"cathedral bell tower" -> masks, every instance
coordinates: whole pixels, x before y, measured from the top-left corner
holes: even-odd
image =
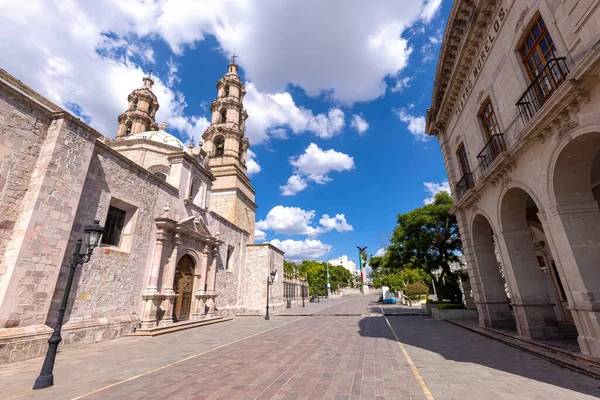
[[[255,211],[257,207],[255,203],[255,191],[247,175],[246,159],[247,151],[250,145],[249,141],[245,136],[245,121],[249,117],[243,106],[243,98],[246,92],[244,87],[237,73],[238,69],[234,55],[228,66],[228,71],[218,82],[216,86],[218,93],[217,97],[211,104],[212,119],[211,123],[202,136],[205,143],[205,150],[209,156],[209,165],[216,180],[213,184],[210,208],[231,222],[250,233],[250,243],[254,242]]]
[[[128,96],[128,107],[126,111],[118,116],[119,127],[116,140],[121,140],[127,137],[138,133],[158,130],[158,126],[155,121],[155,114],[159,108],[159,104],[157,98],[152,91],[152,87],[154,83],[151,77],[152,70],[150,70],[148,76],[143,77],[143,87],[136,89]]]

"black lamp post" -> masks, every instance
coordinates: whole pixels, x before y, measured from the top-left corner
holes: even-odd
[[[268,320],[270,319],[269,314],[269,303],[270,287],[274,282],[276,275],[276,271],[271,271],[269,276],[267,280],[267,295],[266,314],[265,319]]]
[[[48,341],[49,346],[41,371],[34,384],[33,390],[41,389],[53,386],[53,369],[58,346],[62,340],[61,333],[62,324],[75,271],[78,266],[88,262],[94,250],[97,246],[104,231],[103,227],[99,225],[99,221],[95,219],[94,224],[85,226],[86,242],[87,252],[82,254],[80,253],[82,245],[82,240],[78,239],[73,255],[73,259],[71,263],[66,285],[63,295],[56,324],[52,335]]]
[[[304,279],[302,279],[302,307],[305,307],[305,286],[306,280]]]

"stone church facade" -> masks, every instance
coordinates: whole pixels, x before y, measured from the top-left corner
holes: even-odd
[[[442,46],[435,79],[431,108],[427,110],[426,133],[438,137],[454,199],[453,213],[457,216],[471,283],[481,326],[495,328],[516,327],[520,335],[532,339],[576,336],[581,352],[600,359],[600,0],[506,0],[492,1],[456,0],[453,5]]]
[[[160,103],[152,91],[153,81],[150,76],[144,77],[143,86],[129,94],[127,109],[118,118],[119,126],[115,141],[109,139],[49,101],[4,71],[0,70],[0,363],[12,362],[42,355],[56,320],[69,265],[76,241],[83,237],[83,227],[98,219],[105,229],[101,245],[94,252],[91,261],[77,270],[63,328],[63,344],[90,343],[134,333],[138,334],[236,314],[263,314],[266,301],[266,284],[269,273],[276,269],[277,275],[271,291],[274,307],[283,306],[283,252],[269,244],[254,244],[255,192],[246,173],[246,154],[249,146],[244,127],[247,115],[243,107],[244,87],[237,74],[237,65],[230,62],[227,73],[217,83],[218,95],[211,105],[212,123],[203,136],[204,142],[186,145],[167,132],[167,125],[154,121]]]

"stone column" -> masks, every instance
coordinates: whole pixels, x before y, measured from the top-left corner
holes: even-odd
[[[193,290],[194,298],[192,306],[192,319],[200,319],[202,316],[204,308],[204,302],[201,297],[202,294],[204,294],[204,286],[205,276],[206,276],[204,263],[203,250],[201,255],[200,262],[196,264],[194,274],[194,281]]]
[[[475,254],[473,248],[473,244],[470,232],[467,228],[465,212],[457,212],[456,215],[461,238],[463,246],[463,252],[467,265],[467,271],[476,308],[477,308],[479,324],[481,326],[489,326],[487,321],[489,321],[489,313],[485,305],[485,300],[483,296],[482,287],[480,279],[479,270],[475,258]]]
[[[204,294],[208,288],[207,287],[207,278],[209,267],[209,259],[210,251],[208,246],[205,246],[201,257],[201,264],[202,266],[200,282],[199,286],[198,291]]]
[[[540,268],[533,247],[531,236],[528,230],[508,232],[501,232],[497,234],[497,240],[503,261],[506,279],[511,290],[512,301],[517,322],[517,327],[519,334],[528,338],[560,338],[561,336],[553,306],[545,282],[546,278]]]
[[[545,218],[538,214],[543,225],[556,266],[568,300],[568,308],[570,309],[578,331],[578,342],[582,352],[600,358],[600,280],[598,276],[598,268],[600,257],[600,212],[596,201],[588,201],[550,207]]]
[[[176,233],[174,237],[171,255],[168,263],[163,275],[162,292],[164,299],[162,302],[162,307],[164,314],[159,324],[160,325],[168,325],[173,323],[173,310],[174,300],[177,296],[173,289],[174,279],[178,258],[178,253],[181,242],[180,234]]]
[[[157,312],[163,297],[159,294],[158,285],[158,280],[162,266],[162,263],[164,244],[166,240],[166,235],[164,231],[158,231],[156,235],[156,240],[153,258],[151,268],[148,286],[143,295],[143,306],[141,318],[141,329],[146,329],[151,328],[157,325]]]
[[[478,309],[482,309],[483,315],[480,315],[480,321],[486,327],[501,328],[515,327],[515,324],[508,301],[505,290],[505,282],[502,277],[492,240],[490,238],[489,243],[477,246],[473,246],[473,251],[477,265],[480,287],[480,296]]]
[[[207,284],[208,288],[207,291],[209,294],[213,294],[215,290],[216,280],[217,257],[218,252],[218,248],[216,245],[212,250],[211,255],[212,253],[211,262],[207,276]]]

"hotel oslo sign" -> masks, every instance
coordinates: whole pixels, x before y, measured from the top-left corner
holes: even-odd
[[[455,112],[458,119],[463,108],[467,101],[477,79],[494,44],[505,21],[513,1],[509,0],[508,5],[504,4],[499,7],[496,13],[490,28],[487,33],[485,39],[477,56],[475,59],[472,69],[468,76],[469,78],[463,89],[458,101]]]

